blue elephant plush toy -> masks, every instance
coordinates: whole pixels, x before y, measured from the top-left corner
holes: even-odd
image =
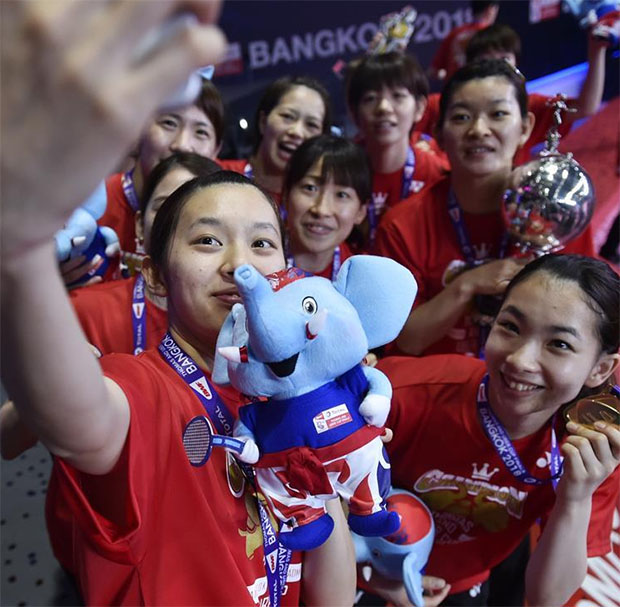
[[[422,583],[422,571],[428,559],[434,541],[435,529],[432,514],[423,502],[410,492],[400,489],[391,489],[386,501],[387,509],[398,513],[401,521],[399,529],[392,535],[385,537],[363,537],[353,533],[357,562],[371,565],[373,569],[386,578],[403,582],[409,599],[415,607],[424,607]]]
[[[108,268],[110,259],[120,251],[119,240],[114,230],[108,227],[101,227],[97,225],[97,220],[104,214],[107,204],[107,196],[105,182],[101,182],[97,188],[83,204],[74,211],[67,221],[64,227],[56,233],[55,237],[57,260],[62,263],[82,255],[89,261],[97,255],[101,256],[103,262],[94,273],[86,273],[68,286],[76,286],[88,280],[93,276],[98,275],[103,276]]]
[[[238,267],[233,276],[244,305],[236,304],[223,324],[218,340],[212,378],[218,384],[230,383],[247,396],[263,399],[242,407],[233,434],[246,442],[240,460],[255,465],[257,485],[267,499],[275,516],[293,529],[279,533],[280,542],[289,549],[304,550],[318,547],[330,536],[334,522],[325,510],[325,501],[341,496],[349,505],[348,526],[361,536],[384,536],[395,532],[400,524],[397,513],[386,511],[381,488],[389,486],[389,468],[380,436],[389,411],[392,392],[389,380],[380,370],[359,364],[369,350],[394,340],[408,316],[418,289],[411,272],[391,259],[372,256],[353,256],[344,262],[334,283],[293,268],[265,277],[249,264]]]

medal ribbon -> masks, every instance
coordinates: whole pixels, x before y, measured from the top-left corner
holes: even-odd
[[[403,169],[400,200],[407,198],[410,194],[415,170],[415,155],[412,147],[409,145],[405,162]],[[374,241],[379,219],[379,207],[372,195],[368,205],[369,237],[371,245]]]
[[[484,260],[476,259],[475,252],[470,240],[465,223],[463,211],[459,203],[453,190],[450,189],[447,205],[448,207],[448,214],[454,228],[461,252],[469,269],[474,268],[484,263]],[[478,358],[484,359],[484,346],[490,330],[489,326],[479,326]],[[507,250],[509,238],[508,233],[504,230],[498,254],[498,259],[504,259]]]
[[[133,178],[134,168],[122,174],[121,183],[124,194],[127,201],[129,205],[135,213],[139,210],[139,200],[135,188]]]
[[[340,269],[341,265],[341,253],[340,246],[336,246],[334,249],[333,256],[331,277],[331,281],[334,282]],[[294,257],[288,255],[287,260],[287,268],[295,267]]]
[[[146,348],[146,316],[145,293],[145,282],[142,274],[137,274],[133,289],[131,310],[132,318],[134,355],[140,354]]]
[[[194,360],[179,346],[168,331],[160,343],[159,350],[163,358],[177,373],[192,390],[204,407],[210,419],[214,423],[217,433],[230,436],[234,425],[234,419],[228,408]],[[271,607],[280,607],[282,592],[286,584],[288,569],[292,555],[291,551],[282,547],[278,541],[265,504],[257,496],[259,515],[263,537],[265,567],[269,589]],[[251,466],[242,466],[246,478],[254,484],[254,474]]]
[[[551,477],[544,479],[540,479],[531,475],[523,464],[512,443],[505,429],[488,404],[488,384],[489,378],[488,373],[482,380],[478,390],[477,399],[478,414],[484,430],[507,469],[515,478],[524,483],[532,485],[543,485],[552,481],[554,491],[562,473],[562,461],[554,427],[555,425],[556,414],[552,417],[551,426],[551,445],[549,466]]]

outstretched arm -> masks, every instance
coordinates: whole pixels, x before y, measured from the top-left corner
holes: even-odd
[[[104,379],[75,318],[58,271],[52,237],[73,210],[112,167],[141,129],[144,118],[199,65],[214,62],[223,49],[223,36],[212,26],[190,26],[142,58],[135,55],[136,41],[161,24],[182,5],[191,4],[208,22],[217,10],[217,2],[191,3],[169,0],[153,3],[118,1],[34,0],[3,4],[1,66],[3,77],[1,125],[4,147],[12,152],[1,156],[3,195],[1,246],[2,378],[24,422],[54,454],[64,457],[78,468],[91,473],[105,473],[114,465],[126,437],[130,409],[124,394],[115,383]]]
[[[602,482],[611,475],[620,463],[620,428],[611,424],[604,424],[595,431],[571,422],[566,426],[571,434],[562,448],[564,458],[564,471],[557,488],[555,504],[543,533],[528,563],[526,575],[526,595],[530,605],[563,605],[580,586],[585,576],[587,567],[587,535],[591,512],[593,493]]]
[[[129,410],[126,398],[116,384],[105,380],[76,319],[59,274],[52,242],[31,248],[25,254],[2,260],[2,338],[3,380],[23,421],[51,452],[66,459],[78,468],[91,473],[105,473],[114,465],[124,443],[129,421]]]
[[[587,74],[578,97],[573,105],[578,112],[570,112],[565,115],[567,120],[575,120],[596,114],[600,106],[603,94],[605,81],[605,68],[606,50],[608,46],[607,42],[590,35],[588,39],[588,67]]]
[[[504,291],[509,281],[525,264],[527,260],[519,260],[509,258],[490,262],[462,273],[435,296],[412,310],[396,342],[402,352],[413,355],[420,355],[429,347],[445,336],[472,306],[475,295],[499,295]]]

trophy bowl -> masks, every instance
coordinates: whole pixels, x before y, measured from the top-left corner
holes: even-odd
[[[548,153],[543,152],[539,157],[515,169],[512,174],[509,189],[504,193],[503,217],[506,228],[514,244],[522,251],[540,255],[560,250],[567,242],[575,238],[586,228],[593,214],[595,199],[593,184],[589,176],[577,161],[573,159],[571,154],[563,154],[555,152]]]

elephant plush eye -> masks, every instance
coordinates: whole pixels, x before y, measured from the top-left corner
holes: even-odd
[[[305,297],[302,302],[302,307],[304,311],[309,314],[315,314],[318,309],[318,305],[316,301],[313,297]]]

